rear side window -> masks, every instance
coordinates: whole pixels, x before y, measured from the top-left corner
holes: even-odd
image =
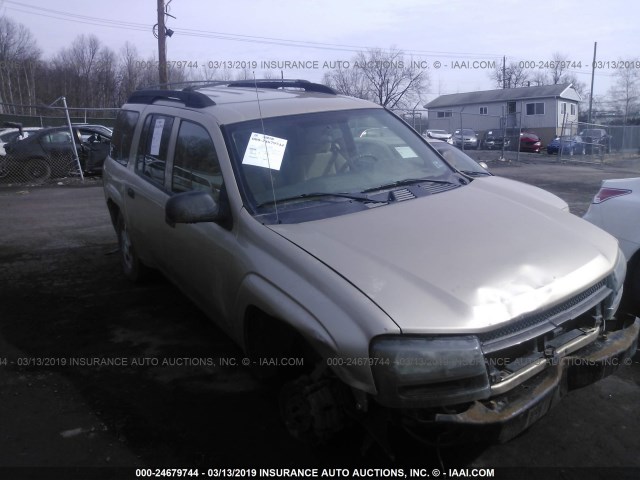
[[[194,190],[202,190],[212,192],[217,201],[222,184],[222,177],[214,144],[207,131],[203,126],[189,121],[181,121],[176,144],[171,182],[171,190],[176,193]]]
[[[136,159],[136,171],[145,178],[163,187],[165,178],[165,168],[168,155],[168,146],[173,123],[173,117],[161,115],[151,115],[146,118],[144,125]]]
[[[116,120],[111,141],[110,155],[113,160],[123,165],[127,165],[130,154],[134,131],[136,125],[139,117],[139,113],[135,111],[121,110],[118,114]]]

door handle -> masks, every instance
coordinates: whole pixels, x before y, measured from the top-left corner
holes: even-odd
[[[127,195],[132,198],[135,198],[135,192],[131,187],[127,187]]]

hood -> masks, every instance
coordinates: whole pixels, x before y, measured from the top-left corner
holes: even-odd
[[[367,296],[395,322],[404,333],[476,333],[489,330],[522,314],[556,304],[599,281],[612,270],[618,252],[617,241],[605,232],[543,200],[537,200],[532,193],[520,194],[516,188],[496,187],[494,182],[475,180],[471,184],[450,191],[375,208],[366,211],[298,224],[270,225],[272,229],[334,270]]]

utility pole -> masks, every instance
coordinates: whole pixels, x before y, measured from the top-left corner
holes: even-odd
[[[594,42],[594,52],[592,66],[591,84],[590,91],[589,108],[588,119],[588,123],[590,124],[592,120],[592,109],[593,93],[594,81],[594,77],[596,62],[596,58],[597,42]]]
[[[165,9],[164,0],[157,0],[157,7],[158,27],[157,32],[159,59],[159,82],[162,89],[166,89],[168,81],[166,54],[166,39],[165,16]]]
[[[506,56],[503,56],[503,89],[506,89]]]

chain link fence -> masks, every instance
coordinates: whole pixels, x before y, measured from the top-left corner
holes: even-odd
[[[109,136],[100,136],[97,141],[89,131],[85,134],[82,129],[94,126],[112,127],[118,108],[66,108],[49,106],[39,105],[21,105],[0,103],[0,186],[20,184],[41,184],[49,181],[70,178],[82,178],[84,173],[100,173],[103,161],[109,151]],[[72,131],[59,129],[44,131],[47,127],[66,127],[69,121],[76,126]],[[106,129],[102,128],[101,133]]]
[[[565,122],[561,129],[561,133],[555,140],[559,158],[563,161],[568,161],[603,164],[609,158],[634,158],[640,156],[640,126],[616,126],[582,122]]]
[[[54,180],[66,178],[80,178],[80,169],[70,148],[68,152],[55,152],[30,156],[6,154],[0,157],[0,185],[27,184],[41,184],[50,180]],[[86,167],[86,159],[83,163],[81,151],[78,153],[84,171]]]

